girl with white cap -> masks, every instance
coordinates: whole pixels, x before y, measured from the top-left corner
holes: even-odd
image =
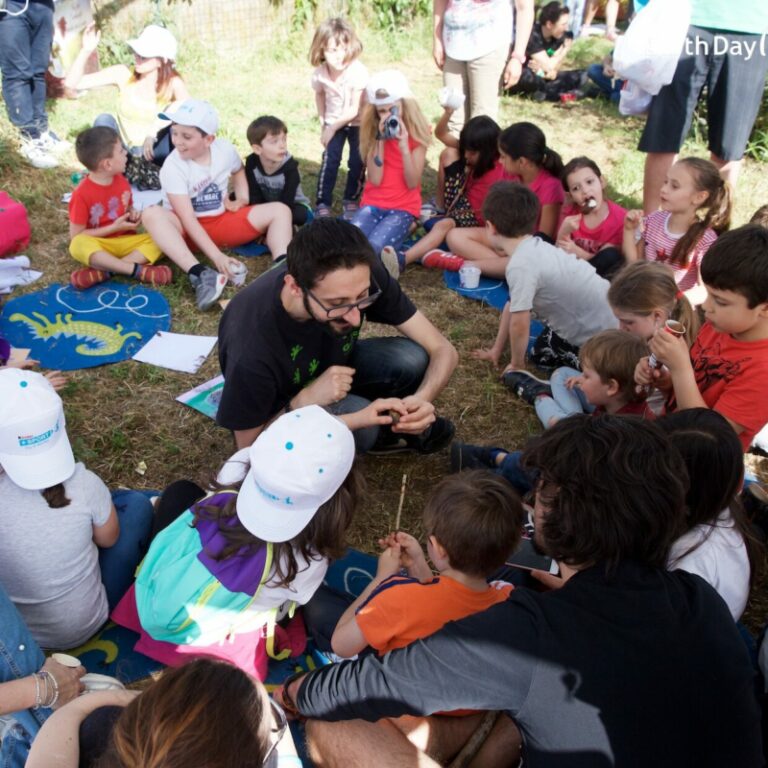
[[[66,76],[65,87],[80,91],[106,86],[115,86],[120,90],[115,115],[100,115],[93,124],[110,126],[119,133],[124,144],[135,154],[140,154],[147,160],[160,164],[172,149],[169,140],[155,147],[157,133],[164,125],[157,115],[171,104],[189,99],[189,93],[181,76],[175,68],[178,47],[176,39],[168,29],[155,25],[146,26],[138,38],[127,41],[135,56],[133,70],[121,63],[85,75],[86,63],[98,46],[100,35],[93,24],[83,31],[82,48]]]
[[[21,614],[33,637],[45,649],[68,649],[84,643],[105,623],[109,610],[128,588],[152,524],[152,505],[145,495],[131,491],[117,491],[112,497],[104,483],[81,463],[76,463],[66,431],[62,401],[44,375],[25,370],[10,368],[0,370],[0,568],[0,582]]]
[[[345,423],[316,404],[284,414],[259,435],[253,445],[235,455],[220,473],[219,480],[236,481],[237,490],[215,491],[185,510],[154,538],[138,572],[135,588],[126,593],[111,619],[141,634],[135,650],[174,667],[195,656],[214,656],[231,662],[262,680],[266,677],[267,657],[286,658],[289,652],[276,653],[274,639],[284,637],[275,621],[291,616],[295,606],[308,602],[323,581],[330,559],[344,553],[344,537],[360,495],[360,481],[352,467],[355,454],[353,434]]]

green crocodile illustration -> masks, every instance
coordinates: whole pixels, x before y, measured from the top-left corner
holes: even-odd
[[[75,348],[77,353],[86,356],[105,356],[115,354],[121,350],[126,340],[132,337],[142,339],[140,332],[133,331],[123,334],[123,326],[117,323],[114,327],[107,325],[89,321],[72,320],[72,313],[65,314],[57,313],[53,322],[43,314],[36,312],[30,312],[35,320],[21,313],[14,313],[9,318],[9,322],[21,322],[26,324],[38,339],[48,339],[60,336],[76,337],[84,341]],[[88,341],[95,346],[89,346]]]

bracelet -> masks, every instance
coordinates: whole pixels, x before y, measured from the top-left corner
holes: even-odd
[[[57,681],[48,670],[42,669],[34,674],[36,690],[35,693],[35,704],[33,709],[48,708],[53,708],[59,700],[59,689]],[[44,685],[44,691],[41,695],[41,681]],[[50,682],[50,692],[49,689],[49,680]]]
[[[284,708],[290,714],[294,716],[300,716],[301,714],[297,706],[295,701],[290,694],[288,689],[290,685],[298,679],[306,675],[305,671],[301,670],[294,673],[283,682],[282,695],[282,704]]]

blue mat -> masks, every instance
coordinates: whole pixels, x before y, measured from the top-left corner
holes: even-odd
[[[0,333],[16,348],[30,348],[30,357],[39,361],[42,367],[67,371],[98,366],[128,359],[147,343],[157,331],[171,329],[171,315],[168,301],[158,291],[138,285],[109,281],[84,291],[54,284],[42,291],[31,293],[9,301],[3,309],[0,318]]]
[[[252,242],[239,246],[231,248],[230,250],[239,255],[245,257],[255,257],[270,254],[269,248],[266,245],[253,241]]]
[[[444,271],[444,284],[450,289],[466,297],[494,307],[501,310],[509,299],[509,291],[505,280],[480,277],[479,287],[472,289],[462,288],[460,285],[458,272]]]

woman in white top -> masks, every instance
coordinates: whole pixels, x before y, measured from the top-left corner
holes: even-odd
[[[686,520],[687,530],[673,543],[668,562],[669,569],[681,569],[700,576],[714,587],[729,607],[734,620],[738,620],[745,608],[751,585],[757,577],[756,569],[762,561],[761,546],[751,533],[738,497],[743,481],[743,451],[738,437],[726,420],[715,410],[695,408],[675,412],[660,419],[658,423],[669,435],[671,441],[684,458],[689,473],[689,490],[686,498],[687,512]]]

